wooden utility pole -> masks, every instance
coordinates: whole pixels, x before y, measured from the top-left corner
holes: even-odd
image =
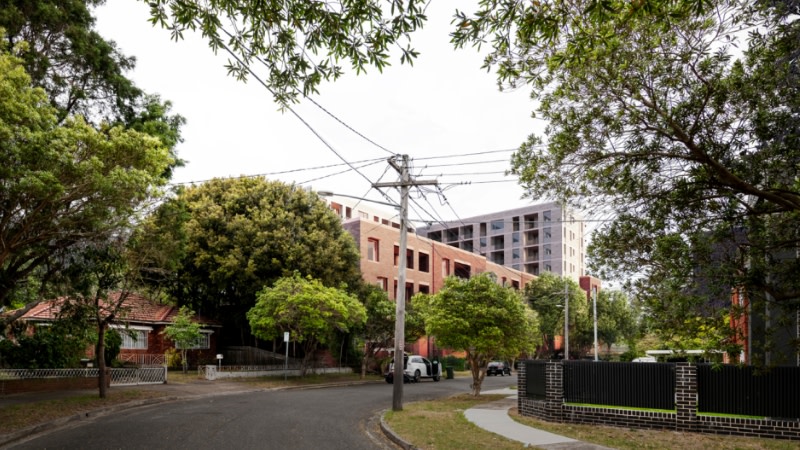
[[[401,178],[399,182],[379,183],[373,184],[374,188],[391,187],[399,187],[401,192],[400,213],[400,228],[398,284],[396,292],[396,309],[394,347],[393,398],[392,410],[397,411],[402,411],[402,401],[404,374],[404,343],[406,288],[407,248],[408,208],[408,197],[410,187],[424,185],[437,185],[436,180],[413,180],[409,174],[408,165],[408,155],[399,155],[389,158],[388,163],[399,172]],[[398,165],[397,159],[400,159],[400,165]]]

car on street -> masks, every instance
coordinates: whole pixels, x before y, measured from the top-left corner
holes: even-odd
[[[442,371],[442,365],[437,361],[431,361],[419,355],[404,355],[404,382],[418,382],[424,378],[429,378],[438,381],[441,379]],[[389,366],[388,372],[385,375],[386,382],[390,384],[394,382],[394,361]]]
[[[507,375],[511,375],[511,366],[507,362],[501,361],[492,361],[488,363],[486,372],[487,376],[492,375],[499,375],[503,376]]]

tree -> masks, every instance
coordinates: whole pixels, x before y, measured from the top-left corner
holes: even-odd
[[[124,239],[117,238],[103,243],[92,243],[70,253],[58,277],[58,282],[62,284],[62,290],[69,293],[60,304],[59,316],[83,329],[94,328],[95,346],[95,356],[98,368],[98,376],[99,398],[105,398],[107,394],[107,376],[106,369],[111,361],[106,361],[106,336],[111,326],[126,315],[125,301],[133,292],[136,280],[136,262],[131,260],[131,253],[127,252]]]
[[[607,352],[610,353],[612,345],[621,341],[625,341],[631,345],[640,334],[640,326],[634,310],[631,306],[627,296],[622,291],[616,290],[601,290],[597,295],[597,305],[598,339],[602,344],[606,346]]]
[[[590,307],[586,297],[586,293],[573,281],[567,278],[560,277],[549,272],[545,272],[527,284],[524,290],[524,298],[532,310],[536,312],[539,317],[537,331],[540,336],[541,345],[537,350],[537,358],[552,357],[554,353],[554,336],[564,336],[564,304],[568,293],[569,299],[569,329],[570,355],[584,355],[593,342]]]
[[[380,351],[392,347],[394,339],[396,306],[393,301],[389,299],[387,293],[377,286],[369,284],[362,283],[358,293],[359,298],[366,309],[367,319],[357,334],[363,339],[364,356],[362,360],[361,377],[365,378],[367,369],[374,363],[376,354]],[[421,316],[414,306],[415,302],[413,298],[406,302],[405,315],[405,331],[404,336],[407,341],[413,341],[424,335],[424,324]]]
[[[183,371],[186,374],[188,367],[187,350],[192,348],[202,335],[200,331],[200,324],[192,320],[195,314],[190,308],[183,306],[179,310],[178,314],[173,318],[172,323],[164,328],[163,333],[175,343],[176,347],[180,349]]]
[[[534,335],[538,326],[536,314],[526,305],[517,291],[497,285],[494,275],[485,273],[466,280],[455,277],[447,278],[442,289],[436,295],[414,296],[414,303],[424,318],[426,333],[434,335],[441,346],[465,352],[472,375],[471,391],[474,396],[479,396],[482,382],[485,377],[487,364],[490,360],[514,358],[522,352],[532,350],[536,342]]]
[[[248,339],[245,315],[255,303],[257,291],[296,271],[319,280],[324,286],[356,286],[360,278],[358,251],[350,235],[343,230],[339,218],[312,192],[279,182],[273,182],[261,178],[217,179],[181,191],[176,198],[166,203],[160,208],[173,213],[155,215],[147,233],[137,239],[145,243],[152,237],[158,240],[161,233],[183,240],[178,248],[171,248],[171,254],[179,257],[177,275],[169,288],[180,304],[190,305],[201,314],[222,321],[226,330],[239,334],[226,336],[244,346]]]
[[[133,130],[105,125],[95,128],[79,117],[70,117],[59,124],[56,112],[49,104],[44,91],[32,87],[19,59],[0,50],[0,207],[0,305],[7,305],[13,290],[39,269],[47,267],[48,272],[58,270],[55,266],[50,267],[61,255],[94,241],[102,241],[128,225],[142,203],[151,198],[166,181],[162,176],[172,162],[168,150],[159,139]],[[47,280],[47,272],[40,276]]]
[[[699,314],[710,305],[730,304],[730,289],[742,286],[756,304],[784,305],[792,315],[800,292],[800,262],[795,251],[799,243],[800,187],[796,182],[800,148],[800,119],[796,113],[800,99],[797,80],[798,22],[791,17],[799,10],[796,2],[757,3],[730,1],[697,2],[700,7],[674,15],[663,9],[648,11],[635,9],[638,2],[555,2],[538,5],[510,1],[485,14],[461,18],[462,32],[453,37],[458,44],[491,40],[493,48],[486,65],[497,68],[500,80],[510,86],[529,83],[540,106],[536,114],[549,123],[543,136],[533,135],[513,158],[513,169],[532,198],[548,197],[605,211],[610,220],[594,235],[589,250],[592,270],[604,279],[628,279],[628,288],[644,301],[650,315],[658,312],[666,296],[675,300],[675,321],[687,314]],[[644,2],[666,8],[686,2]],[[484,11],[497,5],[493,2],[484,2]]]
[[[306,371],[319,346],[329,344],[337,331],[346,332],[366,321],[366,310],[357,299],[337,288],[325,287],[321,282],[310,277],[304,278],[296,273],[290,277],[283,277],[277,280],[272,287],[266,287],[259,292],[256,305],[246,313],[253,334],[262,339],[268,340],[276,338],[285,332],[289,332],[291,338],[302,344],[304,355],[300,376],[305,376]]]
[[[203,4],[173,0],[158,0],[150,2],[152,22],[170,30],[174,39],[180,39],[186,30],[200,30],[214,52],[230,49],[233,55],[226,66],[229,73],[243,80],[249,75],[247,65],[262,60],[268,67],[269,75],[264,80],[278,102],[285,104],[315,92],[322,80],[335,80],[343,73],[342,61],[348,59],[357,73],[364,72],[369,65],[381,70],[389,64],[390,50],[398,49],[401,61],[411,63],[418,53],[408,45],[409,34],[422,27],[426,19],[423,0],[394,0],[387,2],[376,0],[358,0],[346,3],[327,1],[286,0],[281,2],[259,2],[244,0],[217,0]],[[385,10],[384,3],[390,3],[389,11]]]

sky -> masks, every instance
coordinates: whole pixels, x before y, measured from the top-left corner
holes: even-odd
[[[173,103],[173,112],[188,119],[182,131],[184,142],[178,146],[179,156],[189,162],[174,172],[173,183],[197,182],[217,177],[266,174],[267,178],[297,183],[313,189],[385,201],[370,183],[397,181],[397,174],[385,161],[393,154],[407,154],[412,159],[413,174],[422,180],[439,180],[445,197],[430,194],[412,201],[411,218],[427,221],[453,220],[524,206],[537,201],[522,199],[523,189],[511,178],[502,173],[510,167],[511,150],[518,148],[532,132],[541,133],[545,124],[530,117],[535,107],[527,88],[510,92],[499,91],[494,74],[481,69],[482,57],[475,49],[454,50],[449,42],[450,20],[457,5],[465,9],[466,1],[436,0],[427,9],[429,20],[424,29],[413,37],[412,46],[421,52],[413,67],[400,64],[398,56],[382,74],[371,68],[366,75],[347,74],[335,82],[324,82],[313,99],[339,119],[380,146],[367,142],[306,99],[292,107],[303,121],[289,112],[281,112],[268,91],[254,80],[244,83],[226,74],[226,54],[215,55],[198,33],[187,32],[182,41],[171,41],[169,32],[150,25],[147,3],[130,0],[111,0],[94,11],[97,30],[104,38],[115,41],[124,54],[137,57],[136,68],[128,74],[145,92],[156,93]],[[360,168],[361,175],[348,170],[343,159]],[[394,200],[400,199],[397,190],[386,190]],[[257,74],[266,75],[266,68],[255,67]],[[507,180],[500,183],[477,182]],[[452,185],[470,181],[471,185]],[[323,169],[308,169],[334,165]]]

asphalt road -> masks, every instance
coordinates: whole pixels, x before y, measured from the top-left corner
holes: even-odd
[[[382,410],[392,408],[392,386],[384,383],[331,388],[244,393],[165,403],[123,411],[115,414],[81,422],[74,426],[35,437],[10,448],[25,449],[253,449],[346,449],[350,450],[392,448],[378,429],[374,420]],[[468,391],[469,378],[437,381],[426,380],[419,383],[404,385],[403,403],[438,398]],[[517,383],[515,377],[487,377],[483,385],[484,390],[506,387]]]

